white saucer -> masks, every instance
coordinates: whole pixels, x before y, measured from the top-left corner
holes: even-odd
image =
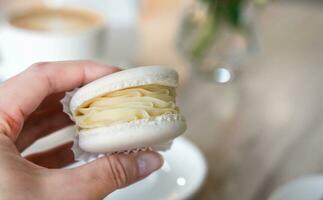
[[[128,199],[135,200],[179,200],[190,199],[198,192],[204,181],[206,176],[207,170],[206,160],[198,148],[189,141],[183,137],[175,139],[172,147],[169,151],[162,153],[164,157],[165,162],[162,168],[145,179],[137,183],[115,192],[106,197],[104,200],[124,200]]]
[[[322,200],[323,198],[323,177],[322,175],[319,175],[315,176],[310,176],[298,179],[291,182],[283,186],[273,193],[269,199],[270,200]]]

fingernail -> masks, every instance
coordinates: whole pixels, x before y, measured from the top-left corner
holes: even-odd
[[[155,152],[141,152],[140,154],[139,152],[137,159],[137,163],[139,171],[139,176],[144,177],[148,175],[154,171],[158,169],[162,166],[163,162],[161,155]]]

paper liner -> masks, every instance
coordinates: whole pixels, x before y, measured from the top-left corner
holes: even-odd
[[[72,150],[74,155],[75,160],[78,161],[90,162],[104,156],[106,156],[114,154],[126,154],[135,153],[141,151],[153,150],[154,151],[166,151],[170,149],[172,145],[172,141],[169,142],[164,144],[152,146],[153,147],[136,148],[138,149],[127,150],[114,152],[104,153],[93,153],[87,152],[83,150],[79,147],[78,138],[78,136],[76,136],[73,142]]]
[[[80,88],[76,88],[73,90],[65,93],[65,94],[64,98],[60,100],[60,101],[63,106],[63,112],[67,114],[73,122],[74,120],[73,116],[69,108],[70,102],[73,96],[77,91]]]
[[[151,147],[146,147],[133,149],[129,149],[127,150],[114,152],[100,153],[93,153],[87,152],[81,149],[79,145],[79,141],[78,134],[75,134],[73,141],[73,145],[71,149],[73,152],[75,160],[78,161],[90,162],[106,155],[117,154],[125,154],[134,153],[140,151],[145,151],[149,150],[158,151],[166,151],[170,149],[172,145],[173,140],[170,141],[166,143],[162,144],[155,145]],[[79,88],[76,88],[72,91],[66,92],[64,98],[60,101],[63,106],[63,112],[67,114],[70,118],[73,122],[74,121],[73,116],[71,112],[69,107],[72,96],[76,93]],[[76,131],[78,131],[77,128]]]

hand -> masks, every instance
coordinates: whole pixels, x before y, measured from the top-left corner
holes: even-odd
[[[117,68],[105,66],[86,61],[76,62],[59,62],[35,64],[22,73],[0,85],[0,199],[34,199],[64,199],[91,200],[100,199],[117,189],[133,183],[147,176],[162,165],[161,155],[151,151],[137,153],[129,155],[115,155],[103,157],[90,163],[74,169],[57,169],[73,162],[73,155],[70,149],[71,144],[65,144],[50,150],[32,155],[25,158],[20,155],[22,151],[38,139],[72,123],[63,112],[59,101],[63,96],[63,92],[78,87],[102,76],[115,72]]]

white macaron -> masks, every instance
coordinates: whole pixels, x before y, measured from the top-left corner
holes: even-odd
[[[186,130],[186,125],[185,121],[174,102],[165,102],[176,97],[165,97],[166,93],[159,95],[158,91],[159,87],[164,91],[168,88],[173,91],[178,85],[178,73],[174,70],[165,67],[157,66],[147,66],[134,68],[114,73],[94,81],[82,87],[73,95],[69,105],[70,111],[79,131],[79,147],[85,151],[95,153],[102,153],[122,151],[154,146],[168,142],[180,135]],[[131,92],[137,94],[139,90],[149,94],[145,101],[152,99],[155,103],[161,101],[163,105],[169,105],[169,107],[164,108],[165,112],[160,110],[160,107],[153,107],[153,114],[150,115],[151,110],[144,110],[145,106],[141,105],[141,96],[132,97],[135,101],[127,97],[127,92]],[[104,113],[110,113],[109,108],[119,116],[118,110],[124,112],[120,118],[125,120],[111,122],[111,116],[106,117],[110,120],[104,121]],[[88,116],[100,116],[94,119],[95,123],[84,126],[79,122],[78,117],[86,120]],[[136,110],[138,105],[140,109],[144,114],[132,119],[131,116],[138,116],[130,112]],[[103,102],[98,103],[96,102],[102,100],[106,101],[102,107],[95,107]],[[153,102],[145,102],[145,105],[155,106]],[[152,85],[156,88],[152,91],[149,90]],[[119,97],[120,90],[125,94]],[[165,98],[161,100],[156,98],[160,96]],[[127,105],[136,107],[127,109]],[[145,92],[146,88],[140,87],[148,87],[148,92]],[[92,110],[88,111],[90,106]],[[158,93],[157,95],[152,92]],[[138,91],[132,91],[138,89]],[[160,115],[155,113],[161,113]]]

